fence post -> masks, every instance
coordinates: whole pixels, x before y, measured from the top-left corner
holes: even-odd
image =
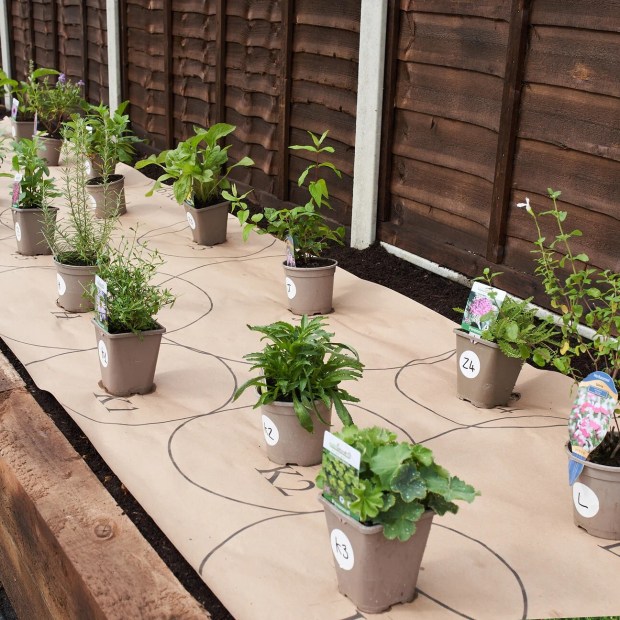
[[[12,77],[10,38],[9,23],[9,16],[8,12],[10,8],[7,3],[7,0],[0,0],[0,41],[2,68],[8,77]],[[11,108],[11,99],[9,95],[5,93],[5,106],[9,111]]]
[[[387,12],[388,2],[373,0],[362,0],[361,9],[356,124],[354,173],[351,229],[351,246],[362,250],[374,242],[376,235],[377,202],[378,194],[381,131]]]
[[[116,0],[106,0],[107,41],[108,55],[108,93],[109,107],[112,112],[116,110],[121,101],[121,73],[120,48],[119,2]]]

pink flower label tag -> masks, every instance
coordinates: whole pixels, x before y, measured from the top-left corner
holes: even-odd
[[[506,292],[478,281],[473,283],[472,288],[467,301],[461,325],[462,329],[468,332],[480,335],[487,329],[497,314],[506,296]]]

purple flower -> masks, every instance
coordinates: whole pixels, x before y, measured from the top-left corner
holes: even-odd
[[[79,80],[76,85],[80,87],[85,85],[85,82],[83,80]]]
[[[66,75],[63,73],[61,73],[58,77],[58,83],[63,84],[66,82]]]
[[[492,310],[493,306],[490,300],[486,297],[482,296],[477,296],[471,304],[470,311],[473,316],[479,317],[483,316]]]

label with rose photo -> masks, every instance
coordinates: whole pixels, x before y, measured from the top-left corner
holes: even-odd
[[[463,316],[461,327],[466,331],[480,336],[490,325],[497,314],[506,296],[506,292],[478,281],[473,283],[467,302]]]

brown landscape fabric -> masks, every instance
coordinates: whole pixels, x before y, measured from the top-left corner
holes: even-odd
[[[353,604],[338,593],[328,535],[314,482],[317,468],[275,466],[265,458],[259,412],[252,410],[252,393],[232,403],[233,390],[250,375],[242,356],[259,348],[259,337],[245,326],[294,319],[287,310],[282,265],[284,245],[268,236],[253,236],[244,245],[236,219],[229,218],[227,243],[212,248],[193,245],[182,208],[171,199],[169,189],[145,198],[150,181],[132,168],[118,166],[126,178],[127,209],[117,236],[137,225],[139,236],[166,259],[159,278],[179,296],[175,306],[160,313],[159,320],[167,329],[160,352],[154,394],[113,399],[98,386],[100,376],[91,315],[68,314],[56,305],[56,281],[51,256],[24,257],[17,254],[8,199],[10,179],[1,179],[0,242],[0,335],[17,355],[40,388],[52,392],[126,486],[237,619],[342,620],[357,617]],[[366,366],[363,381],[345,386],[362,401],[350,409],[357,425],[387,425],[402,438],[422,442],[434,451],[438,462],[478,488],[482,494],[472,505],[463,505],[459,514],[435,519],[421,568],[418,597],[412,604],[395,606],[384,618],[535,618],[613,614],[620,610],[620,592],[608,582],[618,569],[620,544],[591,537],[573,525],[564,444],[567,438],[566,419],[570,406],[569,379],[525,366],[515,388],[521,397],[506,408],[480,410],[456,398],[453,323],[401,295],[338,269],[329,327],[340,341],[355,346]]]

